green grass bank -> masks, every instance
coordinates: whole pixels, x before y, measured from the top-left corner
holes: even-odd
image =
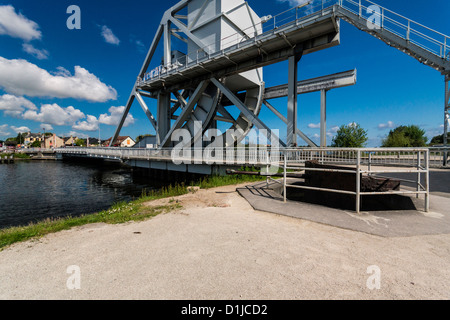
[[[157,191],[153,191],[148,192],[144,190],[139,198],[129,202],[123,202],[117,203],[107,210],[96,213],[83,215],[75,217],[69,217],[54,219],[47,219],[43,221],[23,226],[0,229],[0,251],[9,246],[15,243],[33,239],[37,239],[49,234],[71,229],[71,228],[94,223],[118,224],[133,221],[140,221],[152,218],[162,213],[166,213],[180,208],[179,204],[173,203],[165,206],[153,207],[144,206],[144,203],[158,199],[174,197],[186,194],[191,191],[186,184],[182,183],[174,186],[170,186]],[[255,182],[265,180],[265,178],[260,176],[234,175],[226,176],[214,176],[206,177],[198,181],[191,182],[189,186],[198,186],[202,189],[206,189],[230,185]]]

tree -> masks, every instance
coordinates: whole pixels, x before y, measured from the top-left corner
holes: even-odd
[[[442,145],[444,142],[444,134],[440,135],[433,137],[431,141],[430,142],[430,146],[438,145]],[[448,133],[448,141],[450,141],[450,133]]]
[[[138,143],[146,137],[155,137],[155,135],[147,134],[143,134],[145,135],[139,135],[136,139],[136,143]]]
[[[75,146],[82,147],[86,147],[87,141],[84,139],[77,139],[75,142]]]
[[[32,148],[40,148],[42,143],[42,142],[37,140],[33,142],[30,146]]]
[[[352,124],[346,125],[341,126],[337,132],[337,135],[333,139],[332,143],[332,147],[343,148],[361,148],[365,146],[368,140],[367,131],[362,128],[359,124],[353,123]]]
[[[426,147],[428,139],[425,135],[425,131],[418,126],[414,125],[410,125],[408,126],[400,126],[390,131],[389,135],[384,139],[382,143],[382,147],[401,147],[399,148],[408,147]]]

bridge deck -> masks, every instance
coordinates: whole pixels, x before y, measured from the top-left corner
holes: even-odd
[[[151,92],[163,88],[173,91],[185,88],[212,77],[219,78],[229,76],[282,61],[293,55],[296,45],[303,44],[304,55],[310,53],[338,45],[340,41],[339,36],[339,22],[334,13],[335,8],[332,6],[324,10],[290,22],[250,39],[217,52],[206,54],[191,62],[162,74],[157,77],[144,82],[138,82],[137,89]]]

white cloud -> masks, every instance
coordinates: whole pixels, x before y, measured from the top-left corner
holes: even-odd
[[[73,76],[63,68],[58,68],[58,72],[54,75],[25,60],[10,60],[0,57],[0,88],[2,88],[7,92],[19,96],[42,97],[67,98],[72,98],[97,102],[104,102],[110,100],[114,100],[118,97],[116,90],[100,81],[96,76],[80,66],[75,66],[75,73]]]
[[[0,137],[5,136],[7,136],[11,133],[7,130],[9,130],[8,127],[8,125],[6,124],[2,125],[0,125]]]
[[[287,2],[290,4],[288,5],[294,6],[298,6],[306,3],[311,0],[278,0],[278,2]]]
[[[395,126],[394,122],[390,121],[386,122],[388,123],[382,123],[378,125],[378,129],[381,130],[390,129],[395,127]]]
[[[80,133],[75,131],[70,131],[66,136],[70,137],[71,136],[75,138],[75,137],[80,139],[84,139],[89,137],[89,135],[84,133]]]
[[[16,134],[29,132],[31,131],[28,127],[24,126],[19,127],[11,126],[11,129],[15,131]]]
[[[284,3],[286,2],[290,5],[288,6],[294,7],[298,6],[303,5],[309,2],[309,4],[310,5],[306,6],[306,13],[309,14],[313,12],[313,10],[317,10],[316,11],[320,8],[316,5],[323,3],[322,2],[321,0],[276,0],[279,2]]]
[[[40,112],[32,110],[28,110],[22,115],[23,119],[30,120],[43,123],[47,123],[51,125],[63,126],[64,125],[74,125],[78,121],[86,117],[84,113],[77,109],[71,106],[63,108],[56,104],[46,104],[41,106]]]
[[[43,49],[41,50],[37,49],[32,45],[28,43],[24,43],[23,46],[23,50],[27,53],[35,57],[40,60],[44,60],[49,58],[49,53],[47,50]]]
[[[13,95],[6,94],[0,97],[0,111],[4,111],[5,115],[16,117],[20,116],[20,115],[25,109],[38,110],[35,104],[25,98],[13,96]]]
[[[54,130],[53,126],[49,124],[43,123],[41,123],[40,125],[40,129],[41,127],[43,131],[49,131]]]
[[[10,5],[0,5],[0,35],[7,35],[15,38],[19,38],[26,41],[30,41],[36,39],[41,39],[42,35],[39,29],[38,24],[30,20],[20,13],[16,13],[15,8]]]
[[[85,131],[97,131],[99,128],[99,123],[98,119],[94,116],[90,115],[88,115],[86,121],[82,121],[75,124],[72,128],[76,130]]]
[[[338,132],[340,128],[339,126],[335,126],[331,127],[328,131],[329,133],[333,133],[334,134]]]
[[[104,26],[101,27],[101,34],[106,42],[110,44],[117,45],[121,44],[120,43],[120,40],[115,36],[111,29],[104,25]]]
[[[113,126],[118,126],[119,123],[122,117],[125,110],[124,106],[115,107],[113,106],[108,110],[110,114],[104,114],[100,115],[99,119],[99,123]],[[135,120],[133,116],[129,113],[124,123],[124,127],[126,127],[132,124],[134,124]]]
[[[145,46],[143,42],[139,40],[136,40],[135,43],[139,52],[144,53],[145,51]]]
[[[146,53],[146,45],[139,39],[138,39],[136,35],[132,34],[131,34],[129,38],[129,42],[134,45],[135,45],[138,52],[141,53]]]
[[[317,124],[311,123],[308,125],[308,128],[313,129],[319,129],[320,127],[320,123]]]

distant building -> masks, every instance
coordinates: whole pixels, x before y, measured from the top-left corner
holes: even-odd
[[[78,141],[78,138],[77,137],[69,136],[71,137],[67,137],[63,138],[64,142],[64,145],[67,146],[74,146],[76,142],[77,139]]]
[[[115,142],[114,140],[113,146],[116,147],[126,148],[129,147],[129,148],[133,147],[136,143],[131,137],[127,136],[119,136]],[[113,138],[110,138],[103,143],[103,146],[109,146],[112,139]]]
[[[43,140],[43,134],[39,133],[34,133],[28,132],[24,139],[24,145],[26,145],[27,146],[32,144],[37,141],[40,142],[44,141]]]
[[[99,139],[97,138],[88,138],[87,141],[87,147],[98,147],[100,143],[99,144]]]
[[[51,135],[53,136],[49,136],[45,137],[45,140],[42,144],[41,142],[41,147],[46,149],[59,148],[65,146],[64,139],[60,138],[61,137],[56,136],[56,134]]]
[[[13,140],[6,140],[3,144],[4,148],[11,151],[16,149],[17,147],[17,142]]]
[[[150,149],[157,148],[156,137],[157,136],[146,136],[141,139],[132,147],[135,148],[143,148]]]

